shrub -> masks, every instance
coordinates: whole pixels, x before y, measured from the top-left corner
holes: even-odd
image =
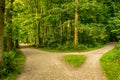
[[[116,58],[119,63],[120,63],[120,40],[117,45],[115,47]]]
[[[101,65],[107,78],[109,79],[107,80],[120,80],[120,42],[118,42],[118,43],[113,50],[110,51],[103,55],[100,61],[101,63]]]
[[[2,69],[0,69],[0,77],[2,80],[6,79],[4,80],[14,80],[15,77],[18,73],[19,75],[19,73],[23,66],[24,60],[25,62],[25,57],[21,54],[17,53],[14,51],[10,51],[9,53],[5,52],[4,57],[4,65]]]

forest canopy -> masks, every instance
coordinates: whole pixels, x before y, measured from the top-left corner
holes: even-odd
[[[5,44],[7,48],[8,52],[12,47],[18,47],[18,42],[30,43],[37,47],[42,47],[42,48],[46,47],[51,49],[68,50],[75,49],[80,50],[88,48],[96,47],[102,44],[104,44],[111,41],[118,41],[120,38],[120,1],[118,0],[106,0],[108,1],[100,0],[50,0],[14,0],[8,1],[10,0],[6,1],[5,2],[6,6],[5,15],[5,36],[4,36],[7,43]]]

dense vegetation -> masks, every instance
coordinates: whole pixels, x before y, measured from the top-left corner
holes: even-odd
[[[16,77],[20,72],[23,68],[23,67],[25,60],[25,56],[24,58],[23,54],[19,53],[17,53],[14,51],[10,51],[9,53],[7,52],[4,53],[4,64],[3,68],[0,69],[0,80],[15,80]]]
[[[102,57],[100,61],[105,74],[108,80],[120,80],[120,41],[115,47],[114,49],[108,52],[104,55]]]
[[[83,55],[66,55],[68,56],[64,56],[64,61],[69,64],[73,67],[75,68],[80,67],[80,65],[84,62],[86,57]]]
[[[44,0],[32,0],[34,1],[26,0],[13,0],[10,2],[6,1],[5,22],[5,38],[6,42],[9,42],[9,44],[5,44],[7,48],[5,49],[9,50],[12,46],[14,47],[18,46],[18,42],[21,42],[30,43],[37,47],[53,49],[64,50],[72,50],[70,49],[77,50],[83,50],[89,48],[97,47],[110,41],[118,41],[120,38],[120,11],[120,7],[119,0],[110,0],[106,1],[102,0],[75,0],[55,0],[57,1],[51,0],[52,1]],[[11,16],[7,14],[11,14],[13,16]]]

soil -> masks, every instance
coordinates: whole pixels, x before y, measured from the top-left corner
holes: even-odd
[[[106,52],[114,48],[115,43],[110,43],[108,44],[102,48],[99,49],[86,52],[80,52],[64,53],[55,53],[42,51],[38,49],[32,48],[24,48],[20,49],[24,54],[26,56],[26,60],[23,71],[21,73],[16,79],[17,80],[106,80],[106,79],[102,71],[99,61],[102,55]],[[86,59],[84,63],[78,68],[73,68],[67,64],[63,61],[63,56],[67,55],[71,55],[69,54],[84,55],[86,56]]]

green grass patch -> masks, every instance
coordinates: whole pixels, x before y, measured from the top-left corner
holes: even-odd
[[[64,61],[69,64],[73,67],[76,68],[80,66],[85,60],[86,57],[83,55],[68,55],[64,56]]]
[[[44,51],[51,52],[61,53],[65,53],[68,52],[66,53],[73,52],[85,52],[98,49],[104,47],[104,45],[102,45],[95,47],[91,48],[87,48],[82,50],[78,49],[80,50],[70,49],[61,50],[57,49],[53,49],[45,47],[43,48],[39,48],[39,49]]]
[[[16,77],[20,72],[23,68],[23,67],[25,60],[25,56],[21,53],[17,53],[14,51],[10,51],[9,53],[5,52],[4,57],[4,64],[3,68],[0,69],[0,80],[15,80]]]
[[[120,80],[120,56],[119,58],[120,52],[120,46],[118,51],[116,46],[114,49],[104,54],[100,60],[101,65],[103,69],[104,73],[108,80]],[[118,45],[120,45],[119,43]],[[119,53],[119,54],[118,55],[118,53]]]
[[[59,52],[57,53],[61,52],[59,53],[73,52],[84,52],[93,50],[98,49],[103,47],[105,47],[103,46],[107,44],[102,45],[104,44],[97,43],[94,45],[92,45],[88,44],[90,45],[86,44],[80,44],[76,46],[72,43],[70,44],[59,45],[55,47],[51,47],[52,45],[50,47],[45,45],[44,46],[40,46],[39,49],[44,51],[53,52],[57,52],[55,53]]]

